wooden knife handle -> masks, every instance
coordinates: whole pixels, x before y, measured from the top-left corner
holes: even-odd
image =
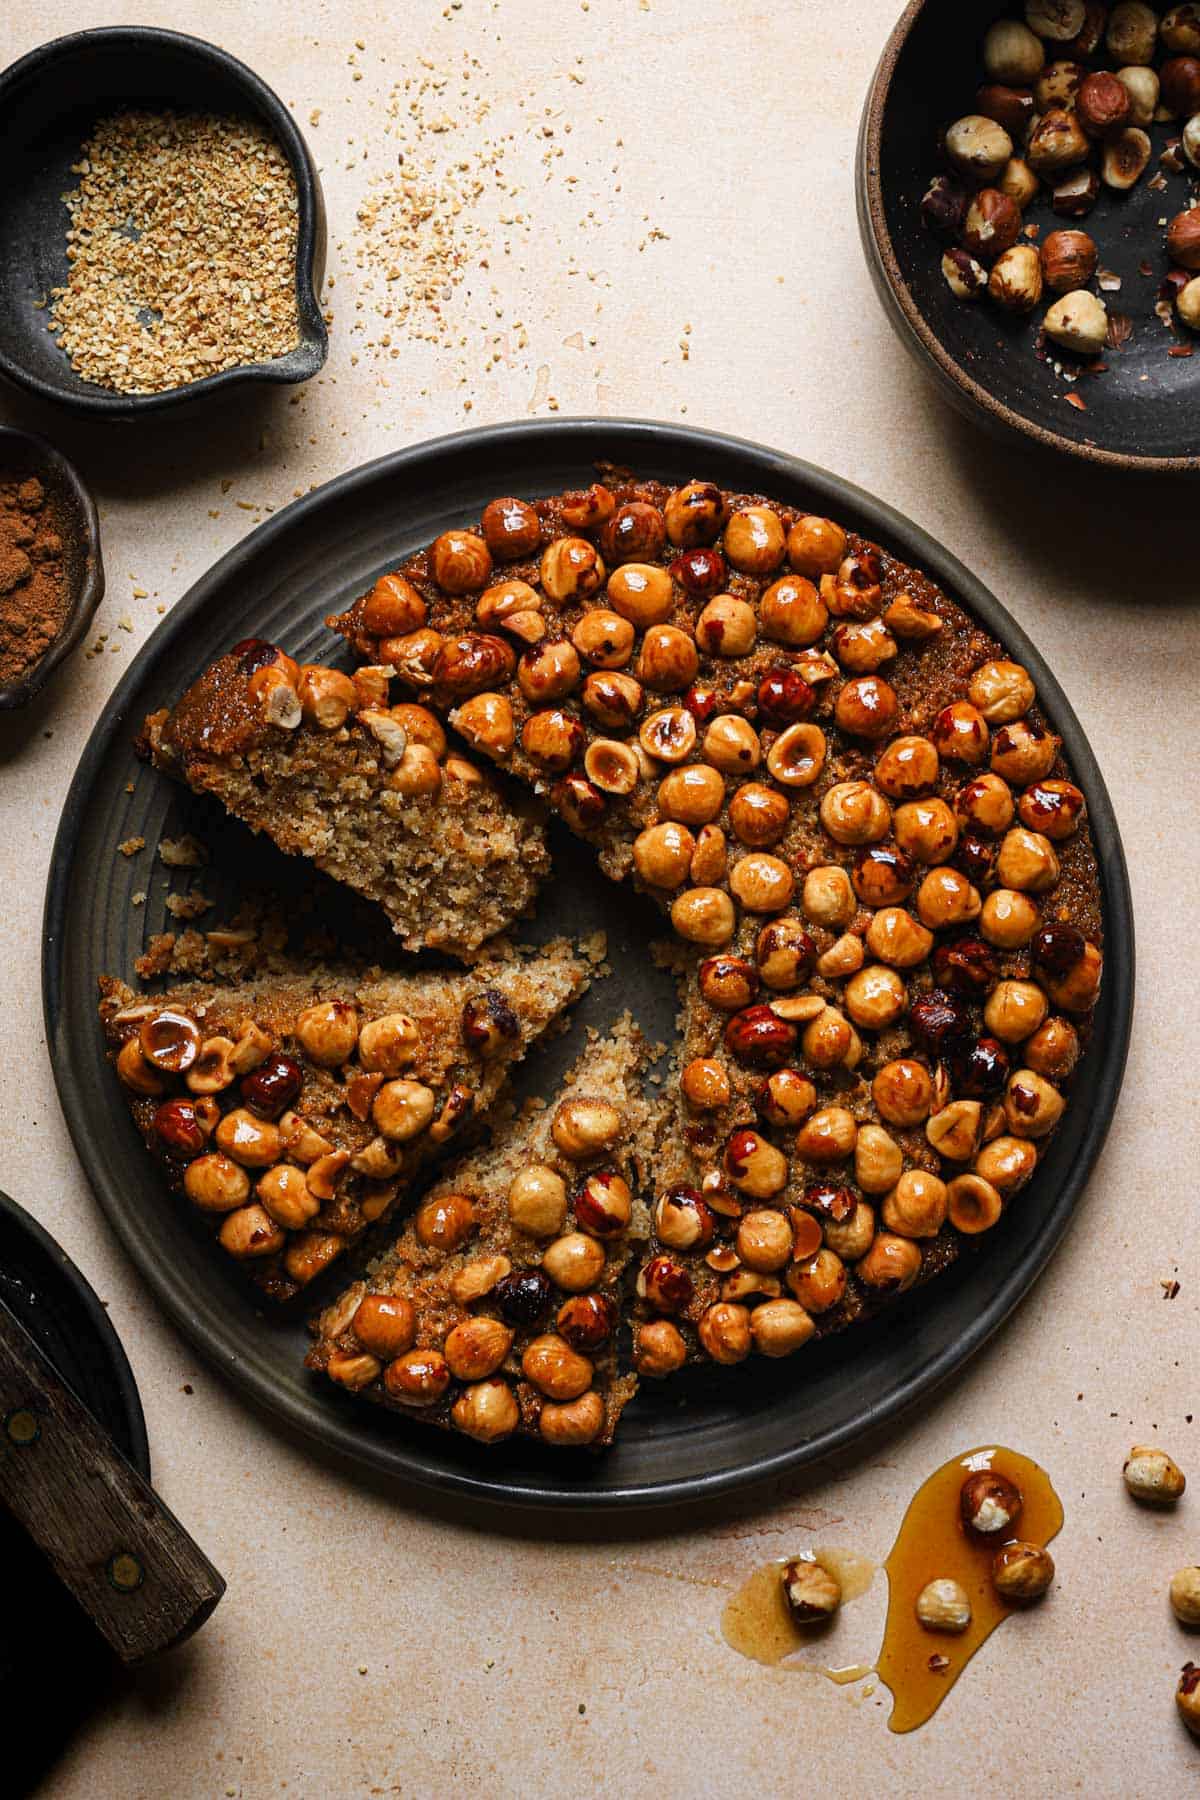
[[[0,1499],[42,1551],[57,1574],[124,1663],[133,1664],[183,1641],[206,1620],[226,1589],[221,1576],[143,1478],[127,1462],[62,1379],[9,1308],[0,1301]]]

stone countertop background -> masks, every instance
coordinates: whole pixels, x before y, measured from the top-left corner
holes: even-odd
[[[0,720],[5,1057],[0,1062],[0,1184],[48,1225],[105,1299],[141,1383],[158,1485],[229,1579],[228,1597],[197,1640],[120,1689],[65,1748],[43,1791],[69,1797],[325,1795],[598,1792],[661,1796],[792,1791],[953,1795],[989,1781],[1043,1795],[1179,1789],[1197,1777],[1200,1753],[1174,1718],[1173,1677],[1199,1645],[1172,1621],[1165,1590],[1174,1568],[1200,1557],[1195,1497],[1164,1518],[1134,1509],[1119,1477],[1131,1441],[1161,1441],[1200,1482],[1200,1409],[1191,1359],[1200,1289],[1194,1220],[1197,833],[1195,488],[1119,479],[996,447],[946,409],[898,348],[872,292],[856,236],[852,171],[858,110],[898,0],[773,8],[689,0],[415,0],[404,6],[321,0],[312,6],[79,1],[70,26],[153,21],[208,36],[246,60],[292,105],[320,164],[330,219],[331,357],[320,379],[145,432],[119,434],[0,395],[0,418],[46,431],[75,459],[100,502],[108,580],[93,656],[78,653],[31,714]],[[57,815],[92,721],[163,609],[268,512],[353,464],[445,430],[553,411],[681,418],[773,444],[845,474],[937,533],[1010,606],[1055,667],[1095,746],[1123,829],[1141,938],[1137,1029],[1119,1115],[1070,1237],[1033,1294],[982,1355],[911,1422],[765,1509],[674,1537],[543,1542],[430,1516],[280,1435],[215,1378],[164,1322],[106,1229],[66,1135],[47,1069],[39,987],[40,905]],[[913,1490],[949,1454],[988,1441],[1008,1441],[1048,1467],[1067,1507],[1053,1596],[989,1643],[930,1725],[907,1739],[888,1733],[886,1691],[751,1665],[724,1646],[718,1627],[723,1600],[758,1562],[825,1540],[884,1557]],[[359,264],[358,207],[390,180],[412,102],[426,153],[482,189],[446,227],[466,256],[462,281],[404,325],[378,318],[383,271]],[[885,1599],[882,1576],[830,1645],[840,1661],[873,1655]],[[29,0],[11,0],[0,35],[4,63],[47,36],[46,15]]]

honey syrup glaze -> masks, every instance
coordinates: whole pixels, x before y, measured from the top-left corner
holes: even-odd
[[[758,1567],[725,1605],[721,1621],[722,1634],[730,1647],[753,1660],[774,1667],[799,1650],[813,1647],[829,1631],[825,1623],[806,1626],[795,1623],[784,1594],[783,1571],[790,1560],[813,1560],[837,1580],[841,1588],[843,1606],[867,1592],[877,1569],[873,1563],[856,1552],[833,1546],[819,1546],[797,1558],[776,1559]],[[823,1674],[838,1683],[860,1679],[871,1672],[869,1666],[855,1665],[848,1669],[827,1668],[811,1660],[789,1665],[801,1672]]]
[[[1003,1446],[983,1447],[947,1461],[926,1480],[910,1503],[894,1545],[884,1565],[889,1581],[889,1602],[883,1642],[876,1668],[894,1698],[889,1728],[901,1734],[922,1725],[932,1715],[978,1649],[1017,1605],[1000,1597],[991,1580],[992,1560],[1002,1543],[1019,1540],[1045,1546],[1058,1534],[1064,1520],[1062,1505],[1044,1469],[1028,1458]],[[985,1539],[972,1535],[961,1522],[960,1497],[963,1484],[973,1473],[991,1471],[1007,1477],[1022,1494],[1022,1507],[1013,1529]],[[920,1624],[915,1613],[916,1598],[930,1581],[946,1577],[960,1582],[970,1599],[971,1619],[965,1631],[957,1635],[931,1631]]]

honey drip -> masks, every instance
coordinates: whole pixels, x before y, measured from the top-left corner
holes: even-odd
[[[828,1632],[827,1625],[799,1626],[793,1619],[783,1593],[782,1570],[790,1558],[768,1562],[755,1570],[739,1590],[727,1601],[720,1624],[725,1641],[741,1654],[771,1667],[779,1664],[798,1650],[810,1648]],[[805,1554],[839,1580],[844,1605],[865,1594],[874,1576],[876,1566],[855,1552],[834,1546],[820,1546]],[[819,1673],[838,1683],[857,1680],[870,1673],[870,1667],[827,1668],[811,1660],[789,1665],[803,1673]]]
[[[884,1565],[889,1581],[889,1601],[883,1643],[876,1667],[895,1699],[889,1729],[900,1734],[914,1729],[930,1718],[976,1652],[1014,1607],[1000,1597],[991,1583],[991,1562],[1000,1542],[1018,1538],[1044,1547],[1058,1534],[1063,1522],[1063,1508],[1044,1470],[1025,1456],[1003,1447],[985,1447],[949,1460],[926,1480],[909,1505],[894,1545]],[[979,1470],[993,1470],[1010,1478],[1024,1498],[1015,1530],[986,1541],[971,1538],[961,1522],[959,1498],[963,1481]],[[914,1604],[923,1587],[938,1577],[960,1581],[970,1599],[972,1618],[965,1632],[957,1635],[929,1631],[917,1621]]]

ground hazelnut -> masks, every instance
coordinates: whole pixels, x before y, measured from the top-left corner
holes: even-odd
[[[451,1382],[451,1372],[441,1351],[429,1348],[407,1350],[388,1364],[384,1371],[384,1385],[392,1399],[407,1405],[422,1408],[435,1405],[445,1393]]]
[[[556,540],[546,547],[541,558],[539,576],[543,593],[552,601],[561,605],[573,600],[582,600],[598,592],[605,580],[605,564],[595,546],[583,538],[567,536]]]
[[[964,1526],[971,1532],[990,1537],[1002,1532],[1007,1533],[1019,1517],[1022,1506],[1022,1496],[1016,1485],[1008,1478],[996,1470],[976,1470],[964,1480],[960,1493],[960,1510]]]
[[[688,889],[675,900],[671,909],[671,921],[676,932],[687,941],[717,948],[728,943],[734,934],[736,916],[732,901],[724,891],[714,887],[702,886]]]
[[[687,1357],[687,1344],[678,1329],[670,1320],[658,1319],[640,1325],[636,1328],[634,1338],[634,1362],[639,1375],[657,1379],[665,1378],[683,1366]]]
[[[611,1149],[621,1134],[623,1118],[619,1109],[609,1102],[594,1098],[576,1098],[561,1102],[555,1113],[551,1127],[551,1134],[558,1149],[571,1160],[582,1161]]]
[[[997,176],[1013,154],[1013,143],[1007,132],[994,121],[979,114],[968,114],[952,123],[945,132],[944,148],[947,159],[958,172],[974,183],[983,183]]]
[[[414,1308],[406,1298],[380,1293],[368,1293],[363,1297],[350,1323],[354,1335],[365,1349],[386,1362],[410,1349],[415,1339],[416,1323]]]
[[[1040,253],[1045,284],[1055,293],[1061,294],[1082,288],[1092,279],[1098,263],[1098,251],[1094,240],[1086,233],[1078,230],[1062,229],[1049,233],[1042,243]]]
[[[1182,1495],[1186,1486],[1186,1479],[1180,1468],[1165,1451],[1153,1446],[1133,1446],[1124,1464],[1123,1473],[1126,1488],[1133,1498],[1144,1504],[1167,1506],[1174,1505]]]
[[[985,33],[982,50],[984,67],[992,81],[1019,84],[1031,83],[1043,66],[1045,55],[1043,44],[1029,27],[1018,20],[1001,18],[995,21]]]
[[[939,1578],[928,1583],[921,1591],[916,1600],[915,1609],[918,1622],[929,1631],[958,1635],[965,1631],[971,1622],[972,1614],[968,1595],[960,1583],[950,1578]]]
[[[224,1213],[244,1204],[249,1197],[250,1183],[245,1170],[227,1156],[219,1153],[207,1153],[198,1156],[186,1166],[183,1178],[184,1191],[192,1202],[204,1211]]]
[[[495,1443],[510,1437],[520,1424],[520,1409],[508,1383],[498,1377],[472,1383],[455,1401],[451,1408],[451,1419],[456,1428],[479,1443]]]
[[[1061,347],[1083,355],[1096,355],[1107,342],[1108,316],[1104,302],[1085,289],[1066,294],[1049,308],[1044,318],[1044,328],[1048,336]]]
[[[813,785],[820,776],[826,756],[826,738],[820,727],[807,723],[796,723],[784,730],[770,747],[767,756],[767,768],[772,777],[784,787],[807,787]]]
[[[1127,191],[1135,185],[1148,164],[1152,149],[1151,140],[1146,132],[1136,127],[1127,127],[1105,142],[1101,162],[1101,176],[1107,186],[1118,191]]]
[[[1026,244],[1012,247],[1000,254],[992,269],[988,285],[990,298],[1007,312],[1024,313],[1032,311],[1042,298],[1043,277],[1038,252],[1033,246]]]

